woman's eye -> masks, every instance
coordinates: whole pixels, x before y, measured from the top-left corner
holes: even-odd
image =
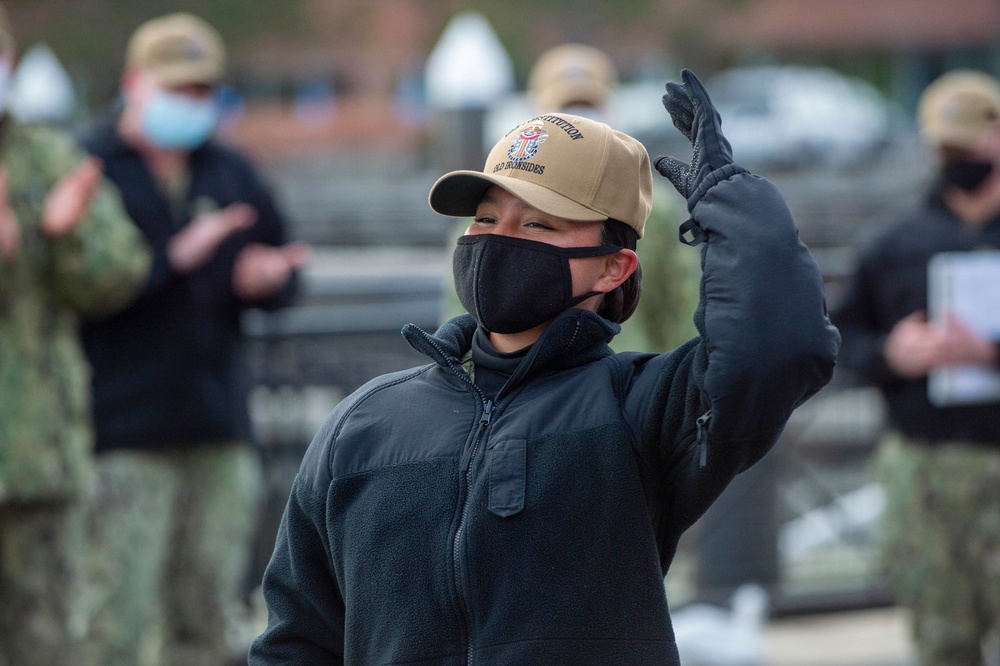
[[[494,218],[487,216],[478,216],[474,218],[475,222],[479,224],[496,224],[496,220]]]
[[[552,227],[542,222],[535,220],[528,222],[525,226],[534,228],[547,229],[551,229]]]

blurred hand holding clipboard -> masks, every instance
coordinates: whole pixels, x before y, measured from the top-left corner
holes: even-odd
[[[949,315],[958,319],[976,334],[991,341],[1000,341],[1000,251],[986,250],[971,252],[952,252],[936,254],[928,265],[929,313],[932,322],[944,322]],[[1000,402],[1000,369],[976,365],[956,365],[933,370],[928,377],[928,398],[934,406],[942,407],[993,402]]]

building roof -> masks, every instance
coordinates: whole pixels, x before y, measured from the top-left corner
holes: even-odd
[[[1000,0],[759,0],[747,2],[724,18],[717,36],[725,45],[746,48],[761,47],[781,51],[800,51],[856,49],[929,49],[959,46],[994,46],[1000,43]]]

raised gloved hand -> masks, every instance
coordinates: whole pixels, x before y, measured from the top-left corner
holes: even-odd
[[[671,156],[660,156],[655,161],[655,167],[660,174],[667,178],[688,202],[688,209],[692,210],[705,191],[719,179],[708,180],[709,174],[728,166],[726,177],[746,170],[732,164],[732,148],[722,132],[720,115],[713,105],[703,84],[690,70],[684,69],[682,73],[683,85],[673,81],[666,83],[666,93],[662,99],[665,108],[671,116],[674,126],[692,143],[693,153],[690,164]]]

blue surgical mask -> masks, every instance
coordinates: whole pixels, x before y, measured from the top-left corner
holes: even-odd
[[[193,149],[207,140],[214,130],[219,118],[219,108],[214,98],[204,99],[195,99],[188,96],[161,90],[153,93],[146,102],[142,117],[142,129],[148,139],[157,146],[164,149]]]

